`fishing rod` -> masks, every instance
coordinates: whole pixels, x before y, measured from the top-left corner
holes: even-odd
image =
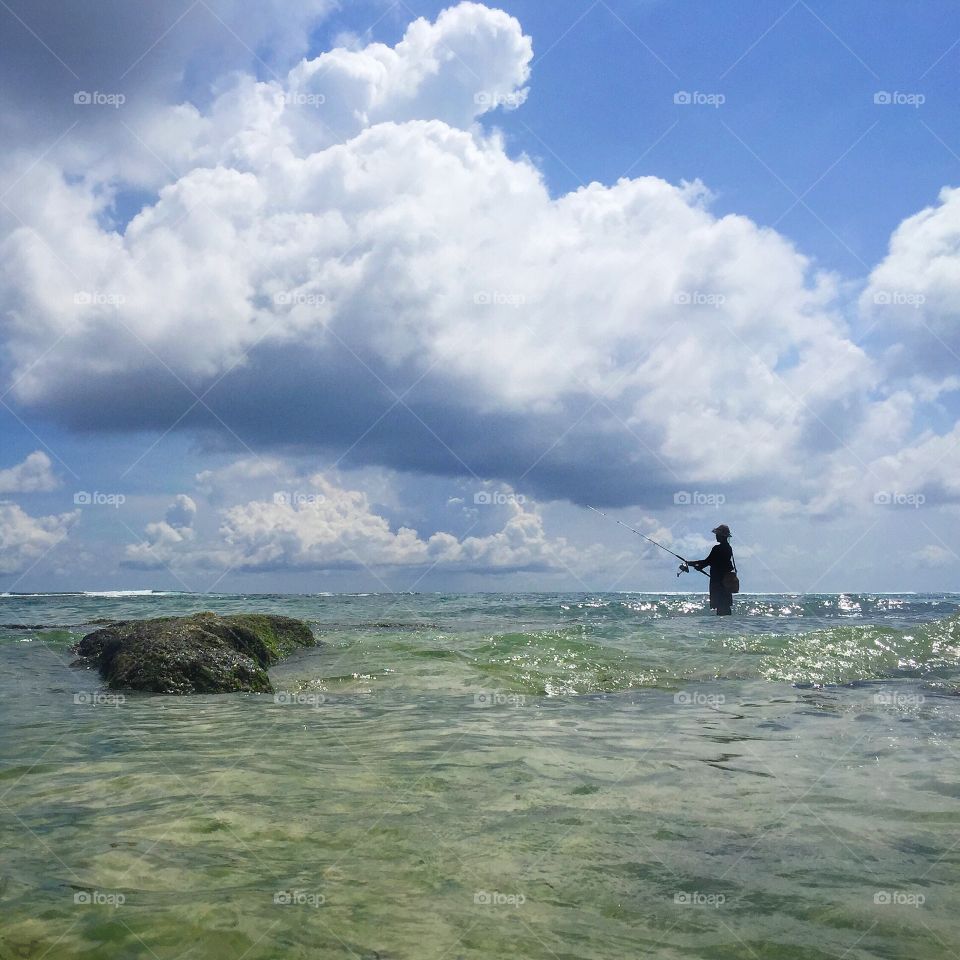
[[[670,550],[661,544],[645,535],[631,526],[616,518],[611,517],[591,505],[585,505],[594,512],[609,520],[613,520],[616,523],[624,527],[636,535],[656,546],[680,560],[683,566],[677,574],[678,578],[681,572],[687,572],[689,569],[689,563],[686,559]],[[696,567],[704,576],[710,576],[706,572]]]

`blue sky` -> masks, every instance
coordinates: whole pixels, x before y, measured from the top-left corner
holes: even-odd
[[[0,225],[6,267],[0,280],[0,547],[0,590],[142,587],[272,591],[402,589],[677,589],[670,563],[583,508],[595,501],[686,555],[705,552],[715,522],[728,521],[755,590],[952,589],[956,567],[960,242],[958,186],[960,14],[950,3],[925,3],[922,16],[898,3],[509,2],[497,4],[166,2],[141,19],[111,0],[92,9],[72,0],[55,8],[17,2],[1,13],[6,56]],[[78,90],[122,98],[120,105],[74,102]]]
[[[717,194],[717,211],[740,213],[781,230],[828,267],[856,276],[883,257],[891,230],[907,216],[933,201],[943,185],[955,182],[960,146],[960,117],[956,109],[960,16],[954,4],[933,1],[918,8],[895,2],[850,2],[845,4],[664,2],[535,2],[501,3],[534,39],[533,83],[523,111],[493,118],[509,134],[511,148],[535,156],[554,192],[566,192],[594,179],[609,184],[624,175],[654,175],[675,182],[700,178]],[[412,3],[395,6],[374,28],[374,36],[387,42],[398,40],[412,12],[433,18],[444,3]],[[724,94],[723,109],[681,109],[672,102],[677,90]],[[922,93],[922,108],[877,110],[872,99],[877,91]],[[353,4],[341,19],[361,32],[384,14],[377,4]],[[318,50],[339,27],[339,23],[318,34]]]

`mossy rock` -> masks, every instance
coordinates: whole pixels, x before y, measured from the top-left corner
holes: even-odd
[[[273,692],[266,669],[299,648],[314,646],[317,642],[306,623],[292,618],[257,613],[224,615],[205,612],[186,617],[172,617],[117,622],[86,635],[73,649],[78,656],[75,666],[95,666],[112,689],[133,689],[158,693],[181,694],[232,692]]]

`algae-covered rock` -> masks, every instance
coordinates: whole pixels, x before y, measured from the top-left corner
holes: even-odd
[[[186,617],[172,617],[117,622],[86,635],[73,649],[79,658],[74,666],[95,666],[112,689],[126,688],[161,693],[180,694],[234,692],[273,692],[266,669],[299,648],[312,646],[317,643],[309,627],[301,621],[287,617],[263,614],[241,614],[221,615],[205,612]]]

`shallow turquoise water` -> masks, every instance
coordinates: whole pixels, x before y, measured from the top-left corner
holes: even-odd
[[[327,597],[59,596],[1,599],[0,626],[0,821],[4,834],[0,879],[0,957],[420,958],[827,957],[941,958],[955,955],[960,812],[957,736],[960,729],[960,596],[742,596],[733,620],[705,617],[701,596],[612,595],[396,595]],[[323,643],[271,671],[277,696],[111,697],[93,673],[70,668],[69,647],[96,619],[183,613],[201,609],[275,611],[308,619]]]

